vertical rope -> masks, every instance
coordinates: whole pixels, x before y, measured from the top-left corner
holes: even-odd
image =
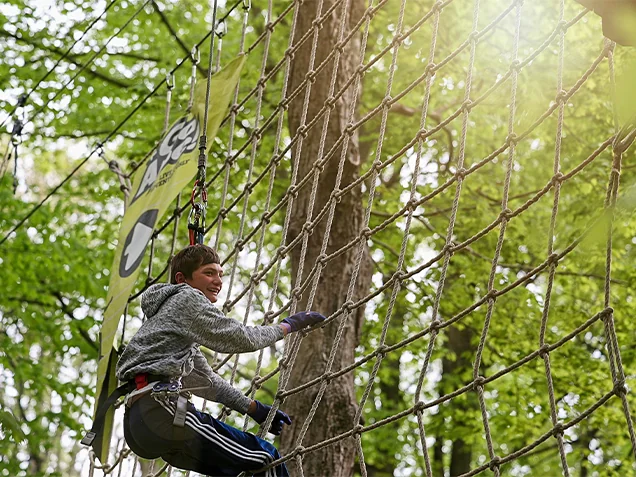
[[[613,144],[613,159],[605,205],[607,216],[606,261],[605,268],[604,295],[604,305],[606,310],[611,310],[604,317],[603,321],[606,336],[610,367],[614,386],[614,393],[620,398],[628,429],[631,445],[632,454],[636,459],[636,435],[633,423],[633,419],[626,396],[627,390],[625,383],[625,376],[623,364],[614,324],[614,312],[611,306],[611,277],[612,255],[613,229],[622,162],[622,154],[634,139],[634,125],[631,133],[626,133],[625,143],[621,142],[622,137],[619,127],[616,99],[616,89],[614,71],[614,59],[613,54],[615,43],[610,42],[607,49],[611,85],[610,92],[613,100],[613,115],[615,128],[617,132],[617,136]]]
[[[347,323],[351,309],[352,299],[368,237],[365,232],[370,230],[368,226],[375,193],[375,186],[381,164],[381,157],[391,99],[391,93],[401,39],[406,0],[402,0],[400,6],[396,28],[392,43],[392,59],[388,75],[385,96],[382,102],[383,110],[374,165],[374,172],[370,184],[368,201],[364,216],[362,233],[346,297],[343,313],[338,322],[338,327],[326,366],[325,374],[330,374],[340,341]],[[326,389],[328,383],[325,379],[321,384],[317,395],[298,435],[296,446],[300,446]],[[364,456],[361,454],[361,470],[366,477],[366,467],[363,460]],[[355,433],[356,439],[359,439],[359,433]],[[360,452],[360,445],[357,452]]]
[[[316,8],[316,19],[313,23],[312,42],[308,66],[307,79],[303,101],[300,122],[297,132],[298,139],[293,156],[291,187],[295,187],[302,151],[303,141],[307,134],[306,129],[306,124],[311,88],[315,79],[314,67],[320,29],[323,24],[318,20],[321,16],[324,0],[318,0]],[[285,387],[290,375],[291,369],[288,365],[290,352],[292,354],[298,339],[291,340],[286,336],[284,354],[280,362],[281,371],[278,386],[279,390]],[[284,225],[284,232],[281,245],[286,238],[291,218],[291,212],[293,208],[293,200],[298,194],[293,194],[290,198],[287,208]],[[259,435],[263,434],[264,430],[269,428],[280,402],[276,397],[266,420],[261,429]],[[296,288],[291,293],[291,301],[290,314],[294,313],[297,302],[300,297]],[[279,260],[277,264],[275,275],[275,283],[278,284],[282,255],[279,255]],[[302,460],[295,460],[301,477],[303,475],[302,466]],[[273,305],[275,297],[273,289],[269,303],[270,310]],[[302,264],[300,264],[298,275],[302,275]],[[295,15],[300,7],[300,3],[296,8]]]
[[[565,52],[564,46],[565,42],[564,0],[561,0],[559,11],[559,50],[557,76],[557,94],[556,101],[558,105],[557,127],[555,141],[555,150],[553,172],[554,197],[548,237],[547,257],[553,257],[556,222],[560,197],[561,181],[560,162],[566,93],[563,89],[563,71]],[[551,422],[554,427],[559,424],[551,369],[550,359],[545,340],[555,273],[558,264],[557,260],[551,260],[549,270],[540,330],[539,345],[544,363],[545,372],[548,389]],[[567,477],[570,476],[564,444],[563,432],[559,432],[555,435],[557,442],[563,475]]]
[[[251,181],[256,154],[261,137],[258,131],[261,118],[261,113],[264,93],[266,86],[265,80],[271,37],[273,30],[272,24],[273,0],[268,0],[268,4],[265,29],[266,29],[266,35],[264,43],[264,50],[262,58],[255,112],[255,117],[253,131],[251,135],[251,151],[249,164],[246,181],[244,188],[246,190],[240,222],[235,245],[237,249],[232,265],[228,287],[226,294],[227,298],[223,306],[223,310],[227,313],[230,309],[229,304],[239,258],[239,253],[242,249],[244,245],[242,241],[243,234],[249,200],[254,185]]]
[[[276,158],[276,162],[270,173],[270,184],[265,206],[266,211],[263,215],[263,220],[268,221],[270,211],[271,193],[275,177],[276,170],[283,156],[279,154],[284,123],[284,112],[286,108],[289,77],[291,69],[291,61],[293,57],[290,53],[293,46],[299,8],[295,8],[293,13],[289,36],[288,45],[284,55],[286,59],[285,69],[280,101],[278,107],[280,108],[276,131],[276,137],[272,156]],[[264,317],[264,324],[269,323],[272,311],[280,275],[280,267],[279,267],[273,283],[267,312]],[[259,386],[257,385],[264,355],[264,350],[260,350],[258,355],[255,373],[251,383],[250,397],[253,398]],[[259,250],[262,249],[262,245],[267,227],[263,226],[259,243]],[[287,227],[284,227],[282,234],[282,244],[284,244],[287,232]],[[244,431],[248,425],[248,417],[246,416],[243,427]],[[257,284],[255,281],[251,283],[251,294]],[[295,182],[294,174],[292,177],[292,187]],[[289,207],[287,216],[292,211]],[[260,261],[260,254],[259,256],[256,264]],[[257,272],[257,266],[253,269]]]
[[[214,244],[214,248],[218,251],[223,222],[226,216],[225,204],[227,195],[230,174],[234,163],[233,144],[236,119],[238,112],[238,98],[240,86],[240,76],[239,76],[230,109],[230,118],[227,153],[227,157],[224,165],[225,169],[225,175],[218,215],[219,217]],[[244,54],[245,38],[247,29],[250,6],[249,2],[243,4],[243,21],[240,41],[239,54]]]
[[[452,252],[452,239],[464,175],[466,171],[464,167],[466,140],[469,116],[471,104],[470,98],[475,54],[478,35],[479,0],[474,0],[472,31],[469,37],[471,44],[469,62],[465,84],[464,100],[462,105],[463,115],[459,154],[456,174],[457,180],[456,188],[443,251],[444,256],[433,306],[430,337],[422,368],[418,380],[415,393],[415,398],[419,404],[424,379],[426,375],[434,347],[435,340],[442,322],[438,315],[441,298],[443,292],[446,275]],[[423,431],[420,427],[420,437],[422,438]],[[424,448],[426,443],[422,440]]]
[[[416,207],[417,184],[420,172],[420,167],[423,150],[423,140],[420,136],[417,143],[416,159],[411,179],[409,199],[406,204],[408,211],[405,222],[400,251],[394,276],[395,280],[377,348],[379,352],[361,399],[353,423],[354,428],[358,427],[364,411],[364,407],[373,387],[374,382],[385,354],[384,350],[386,347],[385,343],[393,310],[402,285],[402,276],[404,272],[404,259],[407,248],[412,220]],[[434,61],[440,15],[442,7],[438,1],[432,8],[434,14],[433,29],[427,67],[425,67],[426,79],[426,85],[420,119],[419,130],[425,130],[430,97],[430,89],[432,81],[432,70],[434,66]],[[365,464],[360,432],[354,435],[359,458],[362,476],[367,477],[367,470]],[[427,475],[431,475],[431,468],[425,441],[424,439],[423,450],[425,454],[425,462]],[[420,432],[424,434],[423,425]]]
[[[519,68],[518,50],[521,20],[521,11],[522,3],[518,2],[516,6],[515,29],[513,40],[511,67],[512,72],[510,104],[508,122],[508,134],[507,141],[509,145],[501,209],[501,221],[500,230],[492,263],[487,286],[488,292],[488,306],[473,369],[473,379],[476,383],[475,388],[478,398],[489,456],[491,461],[497,461],[493,445],[488,416],[484,395],[484,387],[480,382],[480,376],[479,372],[483,351],[485,345],[496,300],[494,285],[497,269],[505,237],[507,225],[511,211],[508,207],[509,192],[516,147],[516,136],[514,130],[515,115],[517,106],[516,101]],[[496,477],[500,475],[499,465],[495,464],[491,468]]]

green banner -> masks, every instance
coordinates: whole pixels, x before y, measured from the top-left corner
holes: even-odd
[[[137,175],[133,184],[131,197],[122,221],[109,286],[101,333],[97,380],[97,402],[106,397],[117,385],[116,379],[108,379],[110,361],[112,368],[114,361],[113,346],[119,323],[132,289],[138,276],[146,248],[151,239],[154,228],[174,199],[194,177],[197,171],[199,138],[203,127],[206,86],[206,82],[197,85],[192,111],[172,124],[141,174]],[[212,76],[210,84],[211,91],[206,134],[209,144],[215,137],[221,122],[225,116],[246,57],[242,55]],[[94,451],[102,463],[106,463],[112,427],[112,411],[107,418],[102,436],[94,442],[101,444]]]

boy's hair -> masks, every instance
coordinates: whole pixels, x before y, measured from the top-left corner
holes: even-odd
[[[187,279],[191,279],[193,272],[203,265],[214,263],[220,264],[220,258],[216,251],[211,247],[201,244],[196,244],[187,247],[179,252],[172,258],[171,262],[170,283],[176,284],[176,274],[181,271]]]

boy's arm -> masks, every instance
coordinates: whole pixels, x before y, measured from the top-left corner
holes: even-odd
[[[194,356],[194,371],[187,376],[183,377],[182,382],[184,389],[200,387],[204,389],[193,390],[192,393],[205,399],[219,403],[229,408],[237,411],[243,414],[247,413],[252,400],[233,387],[212,370],[201,351],[197,350]]]
[[[289,330],[284,324],[277,324],[265,326],[246,326],[236,320],[227,317],[217,308],[210,303],[201,292],[192,291],[181,313],[185,315],[187,321],[186,332],[192,340],[214,351],[222,353],[239,353],[255,351],[266,347],[282,339]]]

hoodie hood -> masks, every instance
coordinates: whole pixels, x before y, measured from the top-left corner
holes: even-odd
[[[169,298],[191,288],[190,286],[184,283],[180,284],[169,284],[161,283],[150,286],[143,294],[141,300],[141,308],[147,318],[152,318]]]

